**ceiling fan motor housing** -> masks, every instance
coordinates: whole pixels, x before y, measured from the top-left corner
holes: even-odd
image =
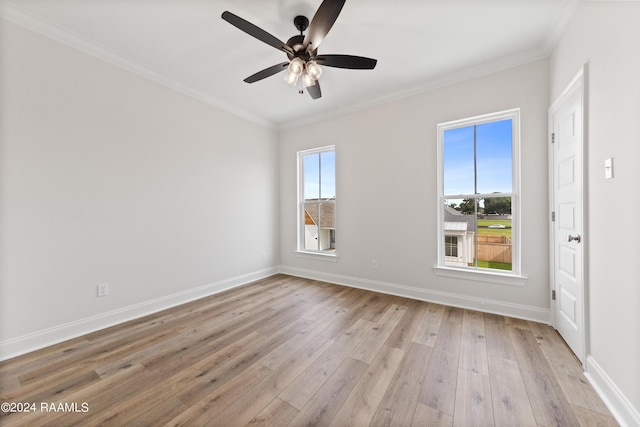
[[[296,57],[299,57],[304,60],[309,60],[309,55],[304,48],[303,42],[305,37],[302,35],[297,35],[292,37],[288,40],[286,44],[292,48],[293,53],[287,53],[289,60],[291,60]]]
[[[307,29],[309,25],[309,21],[305,16],[299,15],[294,18],[294,24],[297,29],[302,33],[303,32]]]
[[[293,53],[287,53],[289,60],[299,57],[305,62],[309,60],[309,55],[304,48],[304,36],[302,33],[307,29],[309,24],[309,20],[305,16],[299,15],[294,18],[294,24],[296,28],[300,31],[300,35],[296,35],[292,37],[287,41],[287,45],[293,49]]]

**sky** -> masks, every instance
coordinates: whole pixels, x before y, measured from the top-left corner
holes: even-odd
[[[499,192],[512,192],[512,119],[507,119],[488,123],[476,125],[476,160],[477,170],[474,178],[474,125],[444,131],[444,195],[458,195],[479,193],[488,194]],[[303,159],[304,181],[304,200],[335,198],[336,193],[335,188],[335,150],[305,155]],[[477,191],[473,183],[477,177]]]
[[[496,192],[512,192],[512,120],[508,119],[494,122],[476,125],[476,164],[477,190],[474,184],[474,126],[451,129],[444,132],[444,195],[481,194],[490,194]]]
[[[304,196],[305,200],[335,198],[336,194],[335,187],[335,151],[328,151],[326,152],[316,153],[305,155],[303,159],[304,185]]]

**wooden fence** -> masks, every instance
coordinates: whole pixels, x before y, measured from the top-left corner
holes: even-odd
[[[489,261],[505,263],[512,263],[512,246],[511,239],[505,236],[493,236],[479,235],[477,238],[477,252],[477,259],[483,261]]]

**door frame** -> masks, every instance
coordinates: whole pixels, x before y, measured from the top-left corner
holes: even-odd
[[[584,64],[572,80],[550,106],[548,112],[548,126],[549,196],[550,216],[555,207],[554,158],[554,146],[552,142],[553,126],[553,116],[568,96],[576,91],[581,91],[582,137],[581,147],[582,151],[582,202],[582,229],[583,239],[581,244],[582,256],[581,271],[582,279],[582,317],[581,334],[583,354],[576,354],[583,366],[590,348],[589,337],[589,322],[590,314],[588,308],[588,271],[586,267],[588,256],[588,238],[584,240],[584,235],[588,229],[588,163],[587,158],[588,120],[587,112],[588,96],[588,64]],[[550,288],[549,292],[550,312],[550,325],[557,330],[557,300],[553,299],[553,293],[556,289],[555,266],[555,225],[553,221],[549,221],[550,267]]]

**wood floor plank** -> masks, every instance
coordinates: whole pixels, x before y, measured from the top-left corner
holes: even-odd
[[[422,320],[419,327],[414,334],[413,341],[427,346],[432,347],[435,345],[436,340],[445,309],[445,306],[438,304],[429,303],[426,310],[424,312]]]
[[[481,374],[485,376],[489,376],[483,314],[479,312],[470,310],[465,310],[463,315],[461,337],[460,357],[459,366],[462,369]]]
[[[429,305],[422,301],[416,301],[406,300],[402,302],[407,306],[407,311],[389,337],[385,343],[386,345],[404,350],[406,350],[409,346],[417,329],[421,326],[423,315]]]
[[[78,337],[73,339],[59,343],[43,349],[38,350],[7,360],[0,362],[0,372],[2,372],[4,377],[20,376],[27,372],[31,371],[59,360],[66,359],[72,354],[82,350],[91,345],[91,342],[85,337]],[[3,378],[0,378],[1,385]],[[0,393],[3,391],[0,386]]]
[[[570,405],[562,391],[549,364],[536,341],[529,327],[525,328],[511,328],[510,331],[521,373],[537,423],[543,425],[579,425],[578,421]]]
[[[226,366],[231,364],[257,340],[260,336],[255,332],[252,333],[216,351],[212,350],[210,355],[196,363],[182,369],[176,369],[173,374],[168,377],[168,387],[170,387],[175,395],[185,402],[192,402],[198,400],[222,385],[232,376],[227,372],[225,376]],[[167,377],[161,373],[151,370],[155,374]]]
[[[493,411],[491,399],[491,386],[488,376],[464,369],[459,369],[457,380],[457,384],[454,414],[454,426],[466,427],[469,426],[490,426],[495,425],[493,415]]]
[[[380,319],[370,329],[364,338],[350,353],[350,357],[364,362],[370,364],[378,352],[400,321],[406,312],[406,307],[391,304]]]
[[[338,367],[347,356],[351,350],[357,346],[364,337],[368,330],[371,326],[371,322],[362,319],[357,322],[338,339],[319,357],[315,363],[300,374],[279,396],[283,400],[287,402],[298,409],[302,409],[327,379]]]
[[[343,361],[339,366],[327,379],[318,390],[304,406],[290,424],[293,426],[328,426],[332,420],[367,369],[367,364],[360,361],[347,357]]]
[[[432,427],[449,427],[453,426],[453,416],[436,410],[421,403],[418,403],[411,425],[413,427],[423,427],[427,426]]]
[[[298,413],[300,411],[277,397],[255,417],[250,422],[245,425],[255,427],[280,426],[288,426]]]
[[[275,399],[301,372],[309,366],[325,351],[330,347],[333,341],[323,337],[317,337],[316,341],[311,342],[304,348],[292,355],[275,369],[271,374],[234,402],[218,413],[210,422],[218,422],[228,427],[243,426],[247,424]]]
[[[494,418],[496,425],[534,427],[537,425],[517,362],[513,360],[505,359],[498,357],[491,357],[489,361],[490,379]]]
[[[323,332],[328,338],[335,339],[339,338],[342,334],[360,319],[365,320],[364,316],[374,303],[380,300],[377,294],[372,294],[358,289],[357,297],[355,301],[341,317],[341,320]]]
[[[89,412],[0,413],[0,426],[157,426],[161,425],[218,426],[299,426],[303,425],[396,426],[506,425],[569,426],[616,425],[615,420],[584,377],[580,364],[553,328],[528,321],[445,306],[280,274],[243,286],[92,333],[0,363],[0,401],[44,403],[88,403]]]
[[[411,424],[423,385],[433,348],[412,342],[407,350],[394,378],[390,384],[372,420],[371,425],[380,426],[392,426],[396,425],[403,426]]]
[[[583,408],[588,409],[604,414],[609,414],[608,410],[602,401],[591,387],[585,387],[588,382],[584,375],[578,359],[570,352],[568,346],[557,332],[550,328],[530,322],[530,325],[536,337],[537,341],[549,362],[550,367],[553,371],[558,382],[569,402]]]
[[[250,365],[245,369],[226,383],[207,394],[203,398],[192,403],[187,403],[188,409],[169,421],[165,426],[205,426],[222,411],[238,399],[242,397],[246,390],[252,388],[273,372],[272,370],[258,363],[255,363]]]
[[[368,369],[344,403],[337,414],[329,424],[334,427],[353,426],[364,426],[369,425],[378,407],[404,356],[404,351],[393,347],[385,346],[377,353],[376,357],[372,362]]]
[[[40,411],[28,414],[10,413],[9,418],[13,417],[20,422],[14,423],[12,419],[7,425],[3,420],[2,425],[23,426],[46,425],[46,424],[71,426],[85,424],[91,417],[96,416],[119,400],[127,397],[131,393],[130,389],[134,389],[133,385],[152,380],[142,365],[136,365],[107,379],[95,382],[71,394],[60,397],[56,399],[36,402],[39,406],[42,402],[48,403],[69,402],[87,402],[89,406],[89,412],[83,413],[47,412]]]
[[[433,350],[420,397],[420,402],[437,410],[454,416],[454,410],[461,340],[461,333],[463,310],[451,307],[446,307]]]
[[[581,427],[618,427],[619,425],[615,420],[610,414],[606,415],[576,405],[572,405],[577,417]]]
[[[99,382],[100,378],[95,371],[70,366],[66,370],[54,373],[51,377],[44,376],[39,381],[31,383],[21,388],[1,396],[2,401],[11,401],[47,402],[67,396],[78,390],[82,389],[93,383]]]
[[[483,313],[485,331],[486,345],[488,355],[499,357],[503,359],[516,360],[515,354],[509,331],[509,327],[503,316],[487,313]]]
[[[333,344],[333,340],[330,340],[320,334],[322,325],[318,324],[316,329],[305,329],[292,337],[264,356],[259,362],[268,367],[275,370],[283,364],[289,361],[290,357],[305,348],[319,341],[329,341]]]

